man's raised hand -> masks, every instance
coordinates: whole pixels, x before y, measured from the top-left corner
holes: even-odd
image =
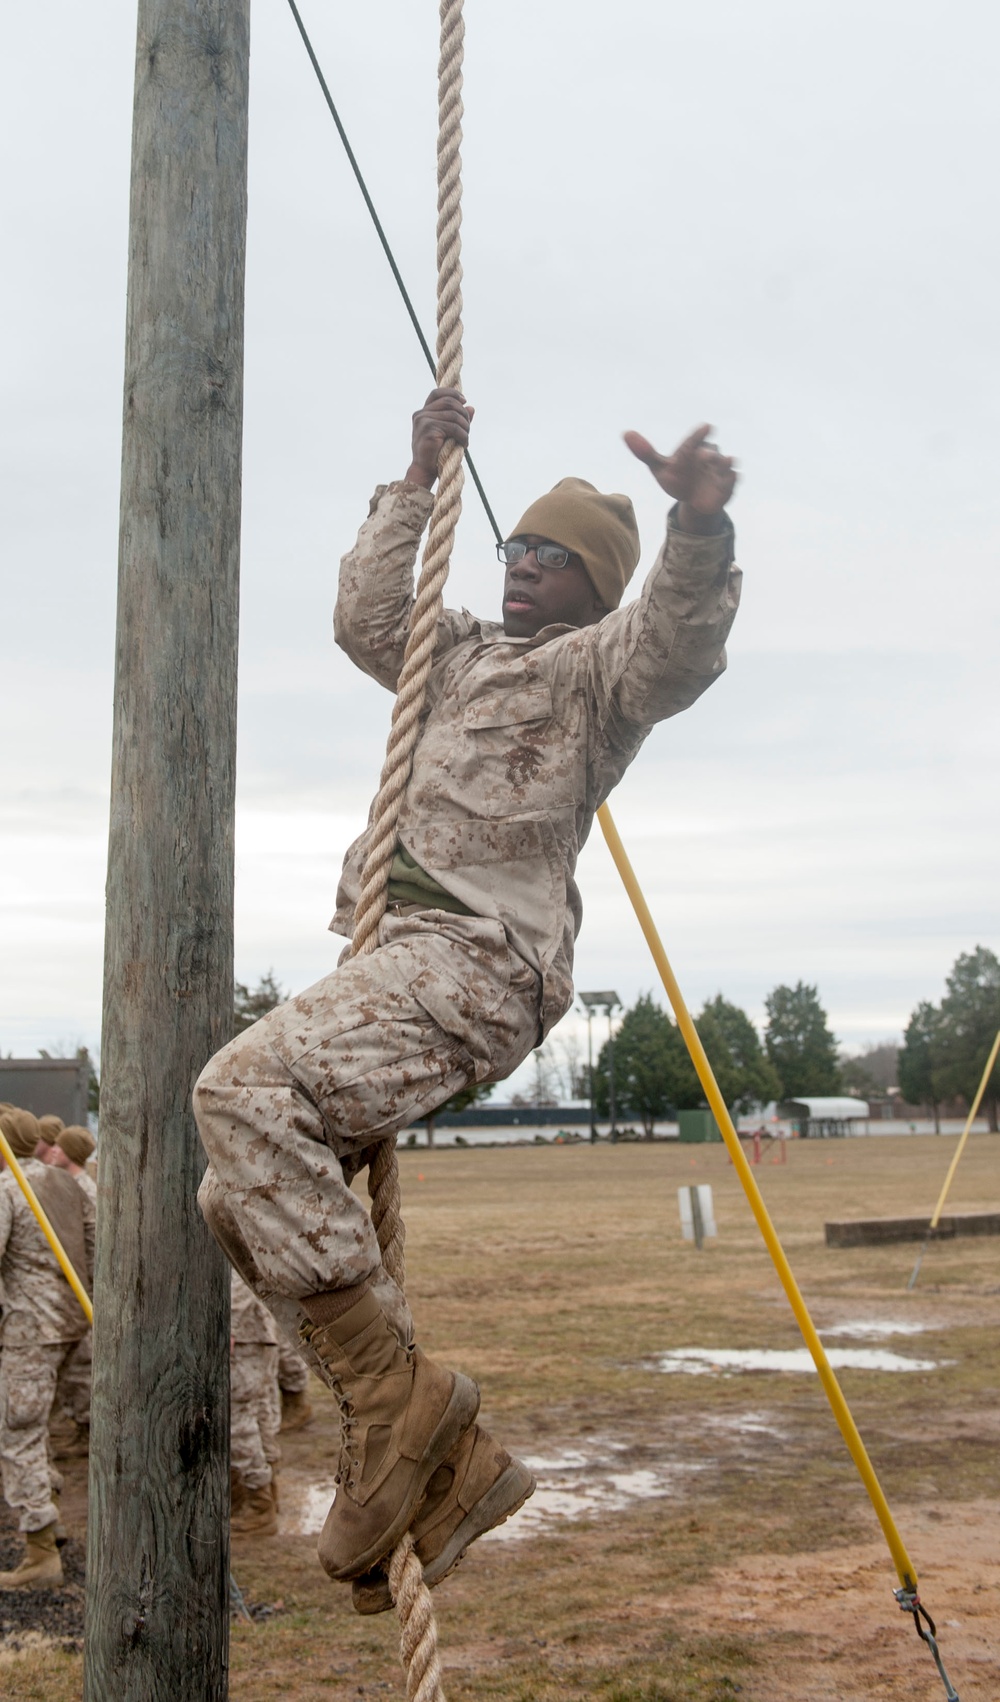
[[[706,533],[718,531],[722,524],[722,511],[732,495],[737,479],[733,458],[722,454],[710,439],[711,427],[703,424],[690,434],[670,456],[660,455],[645,437],[634,431],[624,432],[624,439],[633,454],[647,465],[661,488],[679,503],[678,524],[683,531]]]
[[[411,462],[405,481],[431,489],[437,477],[440,454],[446,442],[453,441],[465,449],[468,445],[470,428],[475,409],[467,404],[462,393],[456,388],[437,388],[432,390],[423,406],[412,417]]]

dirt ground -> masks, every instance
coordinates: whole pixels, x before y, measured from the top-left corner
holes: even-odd
[[[929,1653],[894,1603],[895,1567],[815,1375],[793,1369],[738,1369],[726,1354],[794,1353],[801,1340],[724,1148],[642,1143],[401,1152],[411,1300],[425,1348],[481,1381],[484,1421],[536,1470],[539,1492],[502,1532],[479,1543],[435,1596],[448,1702],[715,1702],[938,1701],[946,1695]],[[755,1173],[828,1352],[848,1355],[838,1375],[937,1623],[942,1655],[961,1702],[1000,1699],[1000,1240],[968,1239],[931,1246],[914,1292],[905,1288],[919,1247],[826,1249],[825,1219],[930,1211],[955,1146],[952,1138],[917,1137],[795,1143],[784,1166],[768,1153]],[[317,1385],[313,1425],[284,1439],[280,1537],[234,1542],[233,1569],[247,1600],[269,1616],[233,1624],[231,1694],[235,1702],[339,1702],[404,1696],[393,1618],[354,1615],[348,1591],[325,1580],[313,1554],[337,1459],[334,1403]],[[74,1582],[43,1602],[0,1593],[0,1695],[22,1702],[75,1702],[80,1696],[84,1466],[69,1461],[64,1496]],[[1000,1138],[972,1137],[949,1200],[956,1211],[1000,1206]],[[677,1187],[710,1182],[719,1234],[699,1252],[679,1237]],[[0,1528],[0,1558],[17,1549]]]

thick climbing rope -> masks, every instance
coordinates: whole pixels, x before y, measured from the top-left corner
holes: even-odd
[[[415,596],[380,785],[370,813],[371,831],[356,910],[352,951],[356,956],[372,952],[377,945],[379,925],[385,911],[389,872],[396,846],[399,815],[417,742],[464,483],[463,454],[459,446],[449,442],[440,458],[438,487]],[[464,32],[461,0],[442,0],[438,90],[439,116],[437,254],[437,385],[460,387],[462,366],[461,178],[462,63]],[[379,1142],[369,1172],[373,1219],[386,1269],[402,1287],[405,1274],[397,1169],[393,1142]]]
[[[437,490],[413,606],[379,789],[370,812],[371,831],[354,919],[353,955],[373,952],[386,906],[390,867],[396,850],[398,821],[419,733],[464,485],[463,450],[449,441],[441,452]],[[438,78],[437,329],[437,386],[459,388],[462,374],[461,211],[462,74],[464,30],[461,0],[441,0]],[[407,1534],[393,1553],[388,1577],[400,1624],[401,1655],[406,1672],[407,1702],[444,1702],[432,1603],[411,1538]],[[373,1220],[384,1267],[402,1289],[405,1281],[404,1237],[395,1139],[378,1142],[368,1161]]]
[[[464,484],[463,451],[458,444],[447,442],[440,456],[438,486],[418,582],[379,789],[371,810],[371,833],[355,915],[353,945],[355,956],[373,951],[377,944],[379,925],[385,910],[390,866],[395,852],[400,807],[409,778],[420,726]],[[460,387],[462,366],[460,157],[463,20],[461,0],[442,0],[439,76],[438,206],[437,237],[438,296],[437,386]]]
[[[288,0],[289,8],[312,66],[325,101],[345,151],[346,156],[372,221],[376,233],[421,349],[431,372],[436,374],[437,363],[428,343],[371,195],[295,0]],[[497,542],[502,542],[502,535],[471,453],[467,448],[463,458]]]

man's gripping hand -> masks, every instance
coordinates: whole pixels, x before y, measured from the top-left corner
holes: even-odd
[[[733,494],[737,478],[733,458],[721,454],[716,444],[710,441],[711,426],[702,425],[690,434],[669,457],[658,453],[644,436],[634,431],[624,432],[624,439],[633,454],[647,465],[661,488],[679,503],[677,521],[684,532],[708,534],[722,530],[722,510]]]
[[[437,477],[440,455],[446,443],[452,441],[467,449],[474,408],[467,404],[462,393],[456,388],[437,388],[431,391],[423,407],[413,415],[411,446],[412,460],[405,477],[407,482],[431,489]]]

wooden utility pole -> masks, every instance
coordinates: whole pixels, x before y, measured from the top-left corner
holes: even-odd
[[[249,0],[139,0],[132,167],[115,700],[105,973],[85,1680],[85,1702],[222,1702],[228,1691],[228,1274],[195,1204],[204,1161],[191,1114],[191,1089],[203,1064],[232,1031],[233,845],[241,457]]]

